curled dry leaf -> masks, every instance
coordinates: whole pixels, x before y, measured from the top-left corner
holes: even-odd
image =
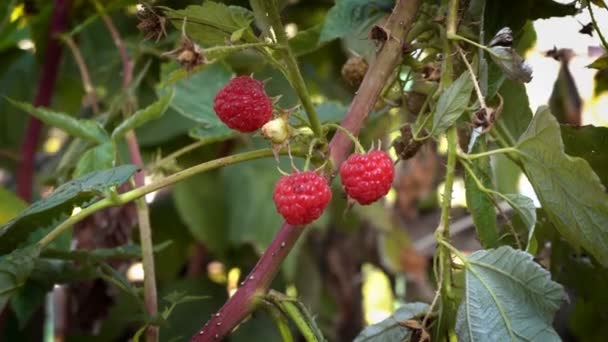
[[[513,48],[513,38],[511,29],[509,27],[505,27],[499,31],[490,42],[489,47],[491,51],[490,55],[492,59],[501,69],[509,79],[527,83],[532,80],[532,69],[525,61]]]

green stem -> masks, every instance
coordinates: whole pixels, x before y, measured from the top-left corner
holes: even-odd
[[[502,148],[489,151],[475,154],[472,154],[458,153],[458,156],[463,159],[470,160],[474,160],[476,159],[488,157],[493,155],[509,153],[520,153],[520,152],[517,148],[511,147],[505,147],[507,148]]]
[[[298,95],[307,114],[312,130],[317,138],[324,142],[326,141],[322,129],[316,110],[312,102],[305,83],[300,71],[294,54],[289,46],[288,41],[275,1],[272,0],[262,1],[263,6],[266,11],[267,16],[275,34],[278,42],[283,48],[278,50],[281,53],[286,64],[289,76],[290,82]]]
[[[503,213],[498,204],[494,199],[492,195],[499,197],[503,200],[507,202],[512,208],[517,208],[514,202],[509,198],[505,195],[499,192],[489,188],[487,188],[477,176],[468,162],[461,163],[475,183],[478,189],[486,194],[490,200],[503,216],[506,221],[510,231],[514,238],[517,246],[520,249],[522,249],[522,244],[517,233],[514,228],[507,216]]]
[[[447,132],[447,140],[448,144],[446,174],[442,205],[441,206],[441,218],[440,225],[438,229],[442,236],[449,240],[449,212],[451,207],[452,193],[453,188],[457,155],[457,132],[455,127],[450,127]]]
[[[154,170],[164,166],[168,164],[173,160],[209,143],[203,140],[198,140],[191,144],[185,146],[173,152],[159,160],[154,163],[145,169],[149,170]]]
[[[355,145],[356,149],[359,153],[364,154],[365,150],[357,138],[347,129],[337,124],[333,123],[326,123],[325,126],[334,128],[341,131],[351,139]]]
[[[280,335],[283,342],[293,342],[294,340],[289,327],[289,323],[287,319],[280,310],[271,303],[263,301],[265,305],[263,306],[271,317],[276,325]]]
[[[598,34],[603,45],[605,50],[608,51],[608,43],[602,33],[597,23],[592,7],[592,2],[588,0],[588,8],[590,15],[591,18],[596,31]]]
[[[105,208],[113,206],[118,206],[135,200],[142,197],[147,194],[177,183],[199,173],[246,161],[274,156],[272,149],[260,149],[255,151],[246,152],[225,157],[206,162],[181,171],[149,184],[134,189],[111,198],[105,198],[83,209],[63,222],[50,232],[38,242],[39,247],[43,249],[62,233],[68,230],[74,225],[94,213]],[[292,155],[305,156],[305,152],[292,150]],[[280,154],[287,154],[284,150]]]

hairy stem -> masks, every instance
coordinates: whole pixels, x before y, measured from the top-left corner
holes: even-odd
[[[601,31],[599,26],[596,20],[593,9],[592,8],[592,2],[588,0],[588,7],[589,13],[596,31],[597,32],[600,39],[605,50],[608,51],[608,42]]]
[[[503,148],[495,149],[490,151],[474,154],[469,154],[459,153],[459,157],[460,157],[467,160],[473,160],[499,154],[516,153],[520,153],[520,152],[517,148],[511,147],[505,147],[507,148]]]
[[[56,81],[62,53],[61,46],[56,38],[60,33],[64,31],[67,27],[70,4],[71,0],[55,0],[55,4],[52,16],[49,33],[50,38],[45,51],[44,62],[42,68],[41,76],[38,83],[37,95],[34,101],[34,106],[48,106],[50,105]],[[35,163],[35,157],[42,129],[42,122],[36,118],[31,117],[28,122],[21,150],[21,154],[22,158],[16,175],[17,181],[17,194],[24,200],[28,202],[32,199],[33,178]]]
[[[275,34],[278,42],[281,47],[280,51],[286,64],[290,82],[300,99],[308,117],[312,130],[317,138],[326,142],[316,110],[312,102],[305,83],[298,66],[297,61],[288,43],[288,39],[286,35],[285,30],[281,21],[277,6],[275,1],[271,0],[261,2],[266,12],[267,16]]]
[[[458,148],[458,141],[457,128],[453,126],[447,130],[446,135],[448,145],[447,156],[446,175],[442,201],[441,206],[441,217],[439,225],[435,233],[437,241],[450,241],[450,212],[452,200],[452,196]],[[451,252],[442,245],[439,245],[437,257],[437,262],[439,277],[441,281],[440,285],[441,303],[440,316],[437,328],[438,336],[446,336],[443,334],[447,331],[448,336],[453,335],[453,329],[450,319],[450,314],[455,310],[452,297],[452,275]],[[447,28],[447,39],[444,40],[444,54],[446,57],[444,61],[441,83],[444,90],[453,82],[453,61],[452,46],[449,40],[451,36],[455,35],[457,29],[458,11],[458,0],[449,0]]]
[[[275,237],[256,265],[236,292],[224,305],[190,340],[195,342],[210,341],[217,341],[223,338],[253,310],[259,295],[267,293],[270,282],[278,271],[281,264],[303,231],[303,227],[295,227],[284,223]],[[345,128],[356,136],[359,132],[365,119],[375,103],[379,94],[402,58],[402,49],[405,37],[417,13],[422,0],[399,0],[385,24],[385,28],[391,35],[379,51],[374,62],[370,67],[342,123]],[[343,132],[337,131],[330,143],[330,156],[333,167],[337,168],[349,156],[353,141]],[[279,34],[276,27],[274,27],[275,33]],[[274,19],[279,15],[275,11]]]
[[[142,255],[142,261],[144,272],[144,295],[145,303],[148,314],[152,317],[156,316],[158,312],[157,293],[152,235],[149,214],[149,209],[143,197],[136,200],[139,232]],[[111,35],[118,50],[123,68],[123,90],[128,94],[133,78],[134,64],[128,53],[126,46],[120,34],[113,23],[111,19],[105,12],[104,8],[95,0],[95,5],[103,21]],[[144,165],[136,136],[132,129],[126,135],[130,158],[132,163],[142,168],[142,170],[138,172],[134,175],[135,186],[139,188],[145,186],[145,175],[143,170]],[[149,326],[146,331],[146,341],[151,342],[158,342],[159,330],[158,326]],[[132,107],[129,98],[128,102],[124,109],[125,116],[130,115]]]
[[[152,183],[134,189],[111,198],[105,198],[83,209],[63,222],[44,237],[38,243],[42,250],[45,248],[62,233],[95,212],[109,207],[122,205],[133,201],[153,192],[175,184],[197,174],[246,161],[274,156],[273,149],[260,149],[229,156],[202,163],[171,175]],[[299,150],[292,150],[292,155],[297,156],[305,156],[307,152]],[[288,153],[285,151],[280,152],[284,155]]]
[[[75,61],[78,67],[81,78],[87,99],[90,103],[94,114],[99,114],[99,106],[97,96],[90,77],[86,63],[78,47],[73,39],[70,35],[62,35],[61,39],[63,40],[71,51]]]
[[[349,108],[341,125],[357,137],[370,111],[371,112],[382,89],[402,59],[402,50],[405,38],[417,14],[421,0],[401,0],[396,2],[394,10],[383,26],[390,34],[388,38],[383,44],[376,56],[375,60],[370,66]],[[330,143],[330,159],[334,166],[338,166],[347,158],[352,142],[350,138],[342,132],[338,130]]]

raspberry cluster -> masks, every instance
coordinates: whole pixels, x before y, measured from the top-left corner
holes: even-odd
[[[378,150],[363,154],[352,154],[341,166],[339,172],[341,177],[341,181],[348,196],[352,198],[362,205],[370,204],[376,201],[388,193],[392,185],[394,174],[394,168],[392,160],[386,152]]]
[[[263,83],[248,76],[240,76],[233,79],[218,92],[214,100],[214,110],[221,121],[231,128],[244,133],[253,132],[261,127],[272,118],[272,101],[265,92]]]
[[[296,225],[303,225],[308,224],[319,218],[331,200],[332,194],[325,178],[314,172],[308,171],[306,172],[298,172],[290,175],[284,176],[276,183],[274,191],[273,198],[277,210],[289,224]]]

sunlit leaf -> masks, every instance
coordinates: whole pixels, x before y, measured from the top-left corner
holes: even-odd
[[[27,204],[22,200],[15,194],[0,186],[0,224],[3,224],[17,215],[27,207]]]
[[[557,229],[567,241],[573,245],[582,247],[594,256],[603,266],[608,266],[608,196],[598,177],[584,159],[571,157],[565,154],[558,123],[546,107],[541,107],[534,117],[527,131],[520,137],[517,147],[521,152],[521,162],[529,179],[537,194],[542,206]]]

